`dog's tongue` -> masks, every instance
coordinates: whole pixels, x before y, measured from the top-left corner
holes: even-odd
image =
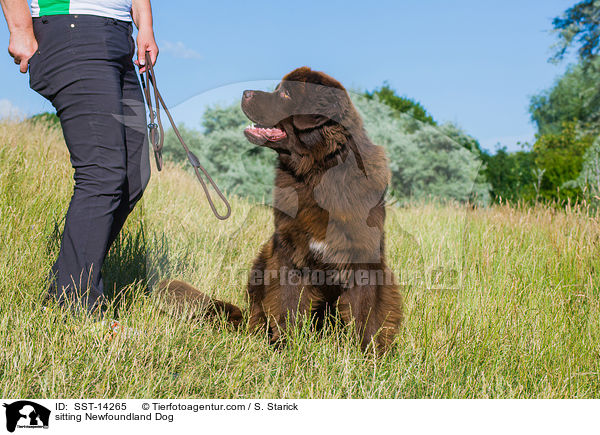
[[[254,125],[246,128],[246,131],[255,136],[259,136],[264,138],[270,141],[276,141],[284,139],[286,137],[286,133],[281,129],[273,127],[274,128],[265,128]]]

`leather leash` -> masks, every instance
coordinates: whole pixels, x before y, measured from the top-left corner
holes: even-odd
[[[158,171],[161,171],[163,166],[162,153],[164,142],[164,131],[161,120],[160,113],[161,104],[169,120],[174,132],[185,151],[189,162],[194,169],[195,174],[202,186],[212,211],[217,218],[221,220],[227,219],[231,214],[231,207],[228,201],[206,170],[200,163],[198,158],[188,147],[176,126],[174,121],[156,85],[156,78],[151,60],[150,53],[146,51],[146,71],[140,75],[146,101],[148,108],[150,121],[148,125],[149,133],[149,138],[153,148]],[[227,208],[227,212],[223,215],[219,214],[216,208],[207,186],[200,173],[200,170],[204,174],[215,191]],[[157,110],[154,110],[150,86],[152,86],[154,95],[154,103]]]

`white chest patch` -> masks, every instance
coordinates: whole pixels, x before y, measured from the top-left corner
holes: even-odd
[[[327,248],[327,244],[324,242],[311,239],[309,243],[309,248],[311,252],[322,255],[324,254]]]

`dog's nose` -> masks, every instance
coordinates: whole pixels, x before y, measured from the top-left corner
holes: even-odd
[[[245,90],[243,93],[243,98],[247,100],[248,99],[252,98],[254,94],[254,91],[250,90]]]

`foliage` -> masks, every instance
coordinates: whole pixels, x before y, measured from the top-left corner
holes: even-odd
[[[470,151],[468,147],[477,148],[476,141],[453,124],[445,124],[439,127],[428,124],[420,124],[416,130],[413,117],[405,113],[400,115],[392,110],[389,106],[381,103],[377,97],[371,98],[355,95],[353,99],[364,120],[366,130],[373,142],[386,148],[392,175],[392,191],[395,197],[400,200],[417,199],[432,197],[468,201],[477,198],[477,202],[487,203],[489,186],[481,177],[479,173],[482,163],[477,152]]]
[[[600,136],[598,136],[592,145],[588,147],[583,156],[583,162],[582,169],[576,180],[565,183],[565,186],[573,188],[578,187],[582,191],[585,198],[591,203],[598,205],[600,202]]]
[[[31,116],[29,119],[34,122],[39,122],[44,125],[49,126],[56,128],[60,128],[60,121],[56,113],[50,112],[44,112]]]
[[[532,118],[538,129],[537,139],[532,154],[535,165],[533,172],[535,178],[536,196],[561,203],[565,200],[578,200],[591,194],[589,182],[592,178],[595,159],[593,155],[594,147],[590,148],[593,138],[600,134],[600,62],[598,55],[600,48],[600,0],[583,0],[566,10],[563,15],[553,20],[554,31],[559,36],[553,61],[562,60],[570,46],[578,46],[579,63],[568,68],[567,72],[555,82],[553,87],[533,97],[529,108]],[[497,163],[501,164],[505,156],[500,156]],[[505,177],[505,181],[509,182],[510,177]],[[497,180],[499,187],[502,182]]]
[[[386,82],[382,87],[363,96],[355,96],[354,100],[363,116],[366,129],[373,141],[386,147],[392,171],[392,187],[394,195],[399,199],[435,197],[465,201],[475,200],[479,203],[487,203],[489,199],[489,186],[482,171],[481,150],[479,142],[455,124],[447,123],[439,126],[419,102],[398,95]]]
[[[535,166],[534,154],[526,150],[508,153],[505,146],[497,150],[495,154],[483,153],[482,157],[485,164],[485,174],[487,179],[491,186],[491,196],[493,201],[499,203],[507,200],[513,203],[523,200],[531,200],[535,198],[535,192],[534,187],[536,179],[534,174]]]
[[[390,107],[398,117],[403,114],[407,114],[417,122],[432,125],[438,125],[433,118],[419,102],[409,98],[397,95],[387,82],[384,82],[383,86],[371,92],[366,91],[363,95],[369,99],[376,99]]]
[[[554,60],[561,60],[564,56],[568,48],[573,45],[579,45],[578,54],[581,61],[588,61],[596,57],[600,51],[600,0],[583,0],[566,10],[563,15],[554,19],[553,24],[554,30],[558,35],[559,40],[557,44]]]
[[[600,134],[600,85],[600,60],[596,60],[591,68],[586,68],[581,64],[570,67],[565,74],[556,81],[553,87],[531,98],[529,111],[538,129],[538,133],[542,135],[549,134],[556,134],[560,132],[565,122],[577,121],[579,128],[589,134]]]
[[[207,108],[203,116],[202,124],[204,129],[204,133],[208,135],[216,131],[222,131],[234,129],[239,130],[248,125],[250,122],[243,112],[238,104],[234,104],[227,107],[216,106]]]
[[[170,128],[165,132],[165,137],[163,151],[163,158],[176,162],[187,162],[187,156],[185,151],[178,140],[172,128]],[[189,128],[183,123],[177,126],[180,133],[189,148],[196,154],[201,150],[201,142],[200,137],[195,130]],[[204,166],[204,163],[201,155],[197,155]]]
[[[221,188],[231,194],[250,197],[259,200],[270,200],[273,181],[275,161],[275,153],[271,150],[253,145],[248,142],[243,133],[243,129],[249,122],[237,104],[226,107],[215,106],[207,109],[203,116],[203,132],[189,129],[184,127],[180,130],[190,149],[196,154],[200,161]],[[187,157],[173,132],[169,129],[165,141],[165,156],[177,162],[187,162]]]
[[[480,144],[476,139],[465,132],[462,128],[457,125],[453,123],[446,123],[441,126],[441,131],[451,139],[464,148],[469,151],[479,156],[483,153]]]
[[[482,168],[482,162],[478,154],[465,149],[461,142],[457,141],[447,133],[446,125],[438,129],[430,126],[422,128],[415,133],[412,139],[418,146],[419,154],[414,166],[405,168],[406,173],[411,176],[412,197],[420,198],[431,196],[438,198],[451,198],[460,201],[474,201],[481,205],[489,203],[489,184],[479,175]],[[448,128],[454,133],[453,127]]]
[[[565,183],[578,177],[582,168],[585,150],[591,145],[593,138],[589,136],[581,136],[577,131],[575,122],[565,122],[560,133],[551,133],[539,136],[533,148],[536,166],[541,170],[545,171],[540,187],[540,196],[545,199],[562,201],[567,199],[574,200],[580,196],[581,190]]]

